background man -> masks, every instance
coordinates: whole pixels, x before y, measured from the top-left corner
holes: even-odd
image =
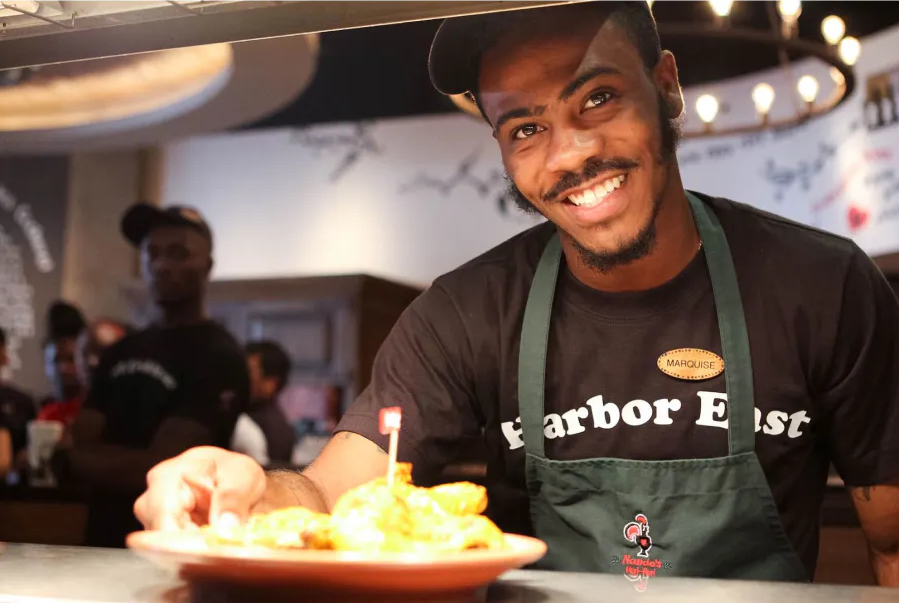
[[[228,447],[237,417],[245,408],[249,393],[249,381],[244,353],[233,337],[207,316],[205,303],[206,289],[212,267],[212,233],[202,217],[189,207],[160,208],[138,203],[124,215],[121,226],[125,237],[140,249],[142,273],[159,315],[153,325],[113,345],[102,357],[83,409],[76,422],[72,466],[76,478],[95,489],[88,520],[86,544],[123,547],[126,534],[141,527],[133,515],[132,506],[143,486],[146,471],[155,464],[196,445]]]

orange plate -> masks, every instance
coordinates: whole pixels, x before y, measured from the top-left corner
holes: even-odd
[[[385,593],[447,593],[474,590],[487,585],[506,571],[519,568],[537,561],[545,555],[547,545],[538,539],[509,534],[505,535],[507,548],[503,550],[474,550],[426,555],[418,554],[365,554],[349,552],[305,550],[277,550],[264,548],[208,545],[200,533],[192,532],[171,532],[143,531],[130,534],[127,540],[128,547],[158,566],[177,571],[187,580],[299,585],[318,591]]]

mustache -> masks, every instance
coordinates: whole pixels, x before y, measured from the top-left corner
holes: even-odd
[[[559,181],[543,196],[543,202],[551,202],[567,190],[581,186],[585,183],[598,178],[602,173],[638,168],[640,163],[626,158],[617,157],[608,159],[587,159],[580,173],[569,172],[562,176]]]

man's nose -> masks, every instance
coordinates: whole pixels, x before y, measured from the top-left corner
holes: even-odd
[[[164,257],[157,257],[152,260],[150,264],[150,270],[153,275],[158,276],[165,274],[168,274],[171,270],[170,262]]]
[[[600,135],[594,131],[572,127],[551,129],[549,147],[544,164],[548,170],[554,172],[567,172],[576,173],[580,171],[588,160],[601,154],[603,144]]]

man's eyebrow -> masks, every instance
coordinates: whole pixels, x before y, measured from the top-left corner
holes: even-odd
[[[498,130],[507,122],[513,119],[536,116],[538,116],[545,111],[545,106],[538,106],[533,109],[525,107],[521,107],[504,112],[497,120],[494,130]]]
[[[560,101],[566,101],[572,97],[579,89],[591,80],[602,75],[622,75],[618,69],[606,66],[598,66],[584,73],[566,85],[558,97]]]
[[[563,102],[568,100],[583,86],[591,80],[602,75],[622,75],[621,71],[613,67],[605,66],[598,66],[582,74],[575,79],[568,83],[558,96],[559,100]],[[498,118],[494,127],[494,132],[498,131],[509,120],[526,117],[538,116],[544,112],[546,107],[541,105],[532,109],[525,107],[516,108],[505,112]]]

